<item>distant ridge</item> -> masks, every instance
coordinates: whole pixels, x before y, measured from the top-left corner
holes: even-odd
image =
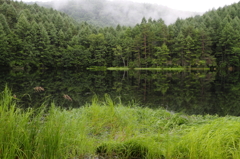
[[[201,13],[184,11],[176,10],[169,8],[165,6],[153,4],[132,2],[128,0],[124,1],[92,0],[56,0],[51,2],[36,2],[40,5],[46,7],[51,7],[67,14],[79,22],[86,22],[90,24],[97,25],[102,27],[109,26],[117,26],[118,24],[126,26],[133,26],[142,21],[140,20],[144,17],[147,19],[151,18],[156,20],[163,19],[167,25],[174,23],[178,18],[184,19],[193,16],[203,14]]]

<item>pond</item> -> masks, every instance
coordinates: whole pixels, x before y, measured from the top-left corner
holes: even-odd
[[[48,105],[53,102],[62,107],[80,107],[92,101],[93,97],[97,96],[100,102],[104,100],[105,93],[109,95],[113,101],[124,103],[122,104],[145,106],[153,108],[162,107],[170,111],[177,112],[183,112],[189,114],[217,114],[221,116],[230,115],[240,116],[240,77],[239,72],[229,72],[191,71],[186,72],[172,71],[136,71],[132,70],[128,71],[91,71],[51,70],[47,70],[35,72],[28,72],[21,70],[13,70],[11,71],[1,71],[0,76],[0,87],[2,91],[6,84],[11,88],[14,96],[16,96],[18,104],[23,107],[38,107],[43,104]]]

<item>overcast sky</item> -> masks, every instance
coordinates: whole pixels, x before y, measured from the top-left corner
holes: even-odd
[[[238,0],[133,0],[131,1],[139,2],[143,2],[159,4],[166,6],[170,8],[187,11],[205,12],[212,9],[213,8],[218,9],[216,8],[222,7],[226,5],[230,5],[234,3],[240,1]]]
[[[214,8],[216,9],[220,7],[222,7],[226,5],[230,5],[236,2],[240,1],[240,0],[132,0],[130,1],[139,2],[150,3],[163,5],[168,7],[171,8],[186,11],[205,12],[210,10]],[[24,1],[52,1],[50,0],[21,0]],[[125,0],[117,0],[120,1],[127,1]],[[60,1],[62,0],[57,0]]]

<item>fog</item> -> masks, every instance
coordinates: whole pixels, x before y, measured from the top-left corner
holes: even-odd
[[[204,0],[200,1],[194,1],[184,0],[180,1],[172,0],[165,1],[159,0],[102,0],[54,0],[50,2],[52,7],[57,10],[61,11],[66,12],[65,6],[69,3],[74,3],[74,7],[71,9],[78,9],[80,13],[88,14],[91,19],[83,19],[89,22],[95,19],[103,18],[107,21],[111,21],[113,25],[114,24],[129,25],[135,25],[136,23],[140,23],[142,18],[145,17],[146,19],[151,18],[156,20],[160,19],[160,18],[164,20],[167,25],[175,22],[178,17],[184,19],[191,16],[200,15],[204,13],[204,11],[208,11],[213,8],[217,9],[219,6],[223,6],[226,4],[231,4],[237,0],[223,0],[215,2],[215,0],[211,0],[208,2],[204,3]],[[42,0],[42,2],[49,2],[48,0]],[[196,12],[190,12],[186,10],[193,10]],[[69,13],[74,14],[70,11],[67,11]],[[81,16],[84,14],[79,14],[77,15]],[[171,6],[176,9],[170,8]]]
[[[147,19],[151,17],[151,18],[156,20],[160,19],[160,18],[164,20],[166,24],[170,24],[175,22],[177,18],[184,18],[182,19],[196,15],[203,14],[199,12],[190,12],[178,10],[175,10],[165,6],[147,3],[142,3],[134,2],[127,0],[55,0],[51,2],[54,9],[58,10],[63,11],[65,10],[64,6],[65,6],[69,3],[73,3],[74,1],[75,5],[74,8],[78,8],[79,10],[83,10],[83,11],[95,14],[96,14],[97,9],[99,11],[98,16],[94,18],[96,19],[102,16],[106,19],[109,18],[114,24],[118,23],[122,25],[135,25],[136,23],[140,23],[142,18],[144,17]]]
[[[239,2],[239,0],[131,0],[135,2],[147,3],[158,4],[170,7],[170,8],[180,10],[187,11],[204,12],[208,11],[214,8],[216,9],[220,7],[224,7],[226,5],[231,5],[231,4]]]
[[[226,5],[231,5],[231,4],[239,2],[239,0],[197,0],[199,1],[193,0],[109,0],[112,1],[119,1],[124,2],[129,1],[143,3],[147,3],[156,4],[169,7],[170,8],[183,11],[200,12],[205,12],[210,10],[214,8],[216,9],[220,7],[224,7]],[[67,1],[63,0],[54,0],[57,4],[55,5],[62,5]],[[53,0],[51,0],[37,0],[43,2],[49,2]],[[34,1],[34,0],[21,0],[23,1],[27,2]],[[20,0],[18,0],[18,1],[22,1]],[[100,1],[102,0],[98,0]]]

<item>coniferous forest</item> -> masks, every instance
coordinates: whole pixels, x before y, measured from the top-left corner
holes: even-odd
[[[201,16],[197,16],[184,19],[178,19],[174,24],[168,25],[161,19],[157,20],[143,17],[140,23],[132,27],[119,24],[115,27],[98,27],[85,22],[79,23],[64,13],[55,10],[42,7],[36,4],[29,5],[24,3],[10,0],[0,0],[0,66],[5,67],[46,68],[86,68],[92,66],[121,67],[186,67],[207,67],[211,66],[226,67],[240,67],[240,2],[214,10],[209,11]]]

